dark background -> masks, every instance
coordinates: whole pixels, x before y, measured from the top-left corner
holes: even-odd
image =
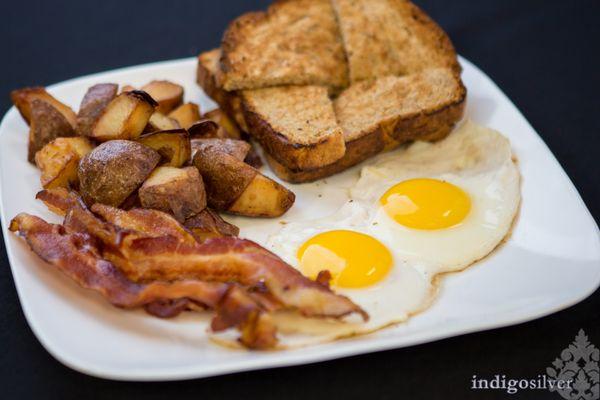
[[[469,390],[471,375],[490,376],[498,373],[513,377],[534,377],[543,372],[583,327],[592,342],[600,347],[600,292],[569,309],[539,320],[511,327],[462,336],[424,345],[305,366],[253,372],[184,382],[158,383],[127,383],[107,381],[82,375],[59,364],[39,344],[28,327],[18,301],[3,246],[0,259],[0,398],[173,398],[249,398],[273,399],[290,398],[409,399],[474,398],[560,398],[555,394],[539,391],[524,391],[512,396],[496,391],[473,392]],[[600,2],[596,0],[521,1],[417,0],[419,4],[448,32],[459,52],[486,72],[514,102],[549,146],[571,178],[597,221],[600,214],[599,178],[600,92],[599,30]],[[0,112],[9,109],[8,91],[22,86],[50,84],[78,76],[125,66],[198,55],[200,51],[218,46],[222,32],[229,20],[246,11],[265,7],[268,1],[86,1],[21,1],[4,2],[0,18],[0,41],[3,55],[0,67]]]

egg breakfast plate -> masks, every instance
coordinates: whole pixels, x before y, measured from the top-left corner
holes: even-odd
[[[121,311],[52,270],[31,251],[24,242],[8,231],[8,221],[20,212],[29,212],[53,222],[60,220],[34,198],[39,188],[39,172],[26,160],[27,128],[14,107],[7,112],[0,126],[0,204],[4,240],[20,300],[28,322],[43,346],[62,363],[90,375],[121,380],[170,380],[196,378],[248,370],[302,364],[424,343],[444,338],[528,321],[566,308],[585,298],[600,286],[600,243],[598,227],[569,179],[545,144],[513,104],[485,74],[467,60],[461,58],[464,82],[468,90],[467,119],[500,132],[508,138],[520,172],[521,201],[519,214],[508,239],[499,249],[459,274],[449,274],[435,281],[439,293],[429,308],[404,322],[367,335],[289,350],[259,352],[213,345],[213,338],[203,334],[208,320],[205,316],[189,312],[169,321],[153,318],[140,311]],[[385,182],[385,167],[394,153],[386,153],[337,175],[311,184],[287,185],[297,196],[295,206],[280,219],[226,218],[241,229],[240,236],[260,242],[286,259],[285,246],[293,241],[305,221],[316,221],[311,228],[328,227],[328,221],[361,220],[361,211],[349,201],[359,199],[367,205],[370,190]],[[100,82],[140,85],[152,79],[169,79],[184,85],[187,99],[199,102],[204,111],[216,106],[195,84],[196,57],[126,68],[71,80],[48,87],[49,91],[71,106],[76,106],[88,87]],[[402,243],[414,242],[416,253],[423,242],[406,236]],[[460,178],[461,187],[478,186],[467,177]],[[384,294],[374,294],[375,302],[386,302]],[[277,179],[266,166],[262,168],[264,175]],[[383,236],[397,238],[397,232],[389,232]],[[470,242],[470,236],[465,234],[460,243]]]

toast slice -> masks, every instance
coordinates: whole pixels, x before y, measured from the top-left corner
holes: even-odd
[[[224,33],[218,78],[219,85],[228,91],[244,89],[251,89],[282,85],[322,85],[334,88],[342,88],[347,86],[347,64],[336,18],[330,0],[280,0],[272,4],[266,12],[254,12],[243,15],[232,22]]]
[[[431,68],[446,67],[459,73],[460,69],[452,43],[444,31],[426,14],[419,8],[408,0],[332,0],[339,24],[348,61],[351,82],[389,75],[406,75],[416,73]]]
[[[220,68],[219,63],[221,55],[221,49],[218,48],[202,53],[198,57],[197,82],[207,95],[212,98],[227,115],[234,120],[242,131],[249,132],[243,116],[240,97],[235,91],[229,92],[224,90],[218,85],[216,76]]]
[[[437,140],[446,136],[464,113],[466,91],[460,79],[460,68],[453,46],[445,32],[420,9],[407,0],[330,0],[332,4],[319,0],[280,0],[265,13],[246,14],[232,24],[224,36],[220,62],[217,49],[199,56],[198,82],[229,114],[246,124],[247,131],[261,143],[272,168],[282,179],[293,182],[307,182],[338,173],[382,151],[391,149],[410,140]],[[324,87],[334,94],[347,83],[329,78],[320,81],[327,74],[312,74],[331,50],[331,38],[336,34],[323,34],[325,29],[338,30],[343,42],[343,59],[352,84],[334,100],[328,99]],[[228,91],[245,87],[260,88],[251,90]],[[337,64],[337,57],[329,57],[330,65]],[[329,109],[332,101],[335,122]],[[306,63],[313,56],[314,62]]]
[[[334,163],[320,168],[307,171],[291,170],[270,155],[266,157],[272,169],[281,179],[294,183],[309,182],[335,174],[355,165],[383,151],[393,149],[404,143],[415,140],[430,141],[440,140],[447,136],[462,117],[465,105],[466,91],[457,73],[450,69],[438,68],[403,77],[390,76],[354,84],[343,92],[334,102],[334,109],[339,123],[344,133],[346,152],[342,158]]]
[[[290,170],[297,171],[315,169],[333,163],[345,155],[345,143],[342,131],[337,122],[332,103],[328,95],[328,89],[323,86],[286,86],[279,87],[242,91],[242,105],[244,116],[249,132],[273,158]]]
[[[252,90],[228,92],[221,88],[216,79],[216,73],[219,69],[218,60],[221,50],[215,49],[198,55],[197,81],[207,95],[213,99],[227,115],[233,117],[242,130],[248,132],[284,165],[291,170],[297,171],[315,169],[334,162],[344,156],[345,150],[342,132],[337,125],[331,102],[327,96],[327,89],[318,86],[296,87],[280,87]],[[244,94],[245,102],[243,106],[240,92]],[[250,122],[251,126],[246,123],[246,116]]]
[[[356,83],[342,93],[334,102],[334,109],[347,140],[352,140],[374,132],[379,129],[396,141],[402,143],[411,140],[425,140],[438,139],[448,133],[458,120],[462,117],[466,95],[466,89],[457,73],[448,68],[435,68],[405,76],[389,76],[370,81]]]
[[[387,141],[385,137],[381,131],[377,131],[372,134],[363,136],[350,141],[345,142],[346,151],[343,157],[334,163],[318,168],[310,170],[293,170],[280,163],[265,151],[265,157],[272,171],[281,179],[291,183],[301,183],[310,182],[330,176],[334,175],[376,155],[386,148],[394,148],[397,144],[391,141]]]

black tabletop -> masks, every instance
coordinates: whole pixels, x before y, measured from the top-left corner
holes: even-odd
[[[514,398],[557,399],[561,396],[540,390],[523,390],[512,396],[501,390],[471,390],[472,375],[491,377],[499,373],[517,379],[540,375],[583,328],[591,341],[600,347],[600,293],[596,293],[576,306],[539,320],[511,327],[471,334],[413,347],[304,366],[252,372],[181,382],[155,383],[123,383],[89,377],[69,369],[52,358],[35,339],[21,310],[3,246],[0,255],[0,398],[111,398],[180,399],[245,398],[277,399],[288,398],[369,399]],[[486,72],[512,100],[546,142],[573,181],[597,221],[600,214],[599,177],[600,93],[599,30],[600,3],[596,0],[550,1],[492,0],[419,0],[419,4],[448,32],[459,52]],[[222,32],[229,20],[244,12],[265,7],[268,1],[147,0],[143,1],[106,0],[102,1],[4,1],[0,17],[0,40],[2,51],[0,90],[0,112],[9,109],[8,91],[22,86],[50,84],[78,76],[125,66],[197,55],[201,51],[218,46]]]

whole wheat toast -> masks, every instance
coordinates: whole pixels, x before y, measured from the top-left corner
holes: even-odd
[[[280,87],[256,90],[234,91],[225,91],[215,75],[223,75],[225,62],[217,63],[218,49],[199,57],[198,82],[231,115],[247,124],[248,131],[262,144],[271,167],[281,178],[294,182],[306,182],[334,174],[350,167],[380,152],[411,140],[437,140],[446,136],[461,117],[464,110],[466,91],[460,79],[460,68],[452,44],[444,32],[424,12],[407,0],[331,0],[334,6],[352,78],[355,82],[332,101],[338,129],[335,128],[323,90],[318,91],[315,86],[290,88]],[[271,8],[285,4],[293,10],[292,15],[302,19],[311,19],[311,12],[299,10],[299,6],[314,3],[306,0],[282,0]],[[339,128],[342,133],[345,151],[340,151]],[[282,18],[284,8],[277,8],[278,18]],[[269,82],[255,84],[270,86]],[[294,31],[297,35],[301,31],[295,27]],[[304,114],[311,117],[303,120]]]
[[[444,31],[426,14],[419,8],[408,0],[332,0],[339,24],[349,65],[350,82],[390,75],[407,75],[431,68],[444,67],[460,72],[460,69],[452,43]]]
[[[327,88],[322,86],[286,86],[242,91],[242,106],[246,123],[251,134],[273,158],[290,170],[297,171],[314,169],[333,163],[345,155],[345,146],[343,133],[337,122],[332,103],[329,97]]]
[[[435,141],[446,137],[463,115],[465,105],[466,91],[459,77],[452,69],[433,69],[402,77],[390,76],[357,83],[345,90],[334,102],[334,108],[338,122],[343,129],[346,148],[346,154],[335,163],[308,171],[297,171],[287,168],[271,156],[266,157],[272,169],[280,178],[293,183],[299,183],[312,181],[333,175],[359,163],[385,150],[392,150],[400,145],[414,140]]]
[[[300,87],[279,87],[255,90],[237,91],[226,91],[219,86],[215,76],[218,69],[219,48],[198,55],[197,82],[212,99],[229,115],[234,118],[240,127],[251,134],[267,151],[275,155],[285,167],[295,171],[314,169],[334,162],[344,155],[345,147],[342,133],[337,124],[331,103],[324,88],[314,86]],[[245,101],[242,107],[241,93],[245,93]]]
[[[339,123],[348,141],[370,134],[379,129],[395,140],[401,142],[418,139],[426,140],[430,137],[438,137],[437,131],[442,130],[448,132],[462,116],[466,94],[466,90],[456,72],[446,68],[435,68],[404,76],[388,76],[356,83],[344,91],[334,102],[334,108]]]
[[[330,0],[280,0],[273,3],[266,12],[254,12],[243,15],[232,22],[224,33],[222,43],[221,68],[217,78],[220,86],[227,90],[251,89],[282,85],[321,85],[338,88],[347,86],[347,65],[339,30]]]

